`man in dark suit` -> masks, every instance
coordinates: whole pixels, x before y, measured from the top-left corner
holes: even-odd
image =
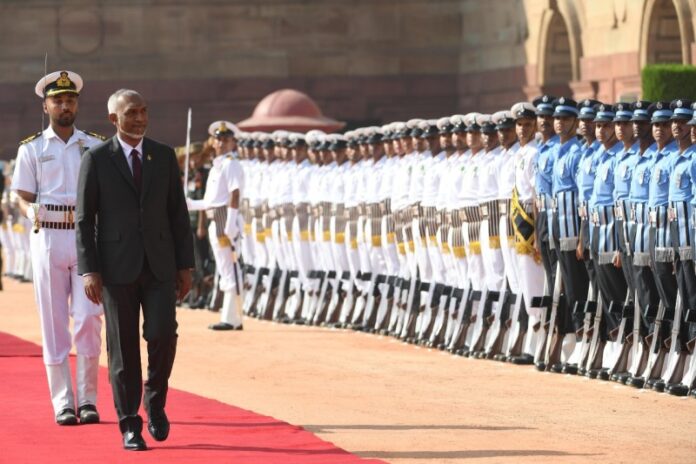
[[[148,430],[156,441],[166,440],[169,430],[169,423],[164,410],[169,378],[174,360],[177,340],[175,311],[176,301],[190,291],[193,250],[188,214],[175,155],[173,149],[144,136],[147,126],[147,107],[144,98],[135,91],[122,89],[114,93],[108,100],[109,118],[118,131],[114,137],[86,151],[82,158],[78,186],[76,229],[79,274],[83,275],[85,290],[91,301],[104,303],[110,378],[124,446],[126,450],[143,450],[147,448],[141,434],[142,420],[138,413],[143,389],[139,345],[139,319],[141,306],[143,313],[143,336],[147,342],[148,358],[148,378],[145,383],[144,405],[148,415]]]

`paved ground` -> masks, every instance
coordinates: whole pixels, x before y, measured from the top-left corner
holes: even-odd
[[[217,319],[214,313],[181,309],[178,313],[180,341],[172,381],[173,386],[300,425],[339,446],[364,457],[379,458],[397,464],[428,463],[516,463],[651,462],[696,463],[696,401],[572,376],[537,373],[533,368],[458,357],[408,345],[387,338],[357,333],[246,320],[244,332],[213,333],[205,327]],[[40,334],[31,285],[6,282],[6,290],[0,294],[0,330],[40,343]]]

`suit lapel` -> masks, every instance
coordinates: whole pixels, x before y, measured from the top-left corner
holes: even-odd
[[[149,140],[145,138],[143,142],[142,167],[143,165],[142,174],[142,182],[141,199],[145,198],[152,179],[152,175],[155,168],[155,158],[152,152],[151,153],[152,148]]]
[[[117,137],[115,135],[112,139],[111,154],[111,159],[116,166],[118,170],[121,174],[126,182],[130,185],[133,190],[137,193],[137,190],[134,181],[133,176],[131,172],[120,144]]]

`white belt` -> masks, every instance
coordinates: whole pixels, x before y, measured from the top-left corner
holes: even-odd
[[[74,211],[47,211],[44,207],[40,207],[39,217],[42,222],[67,223],[74,223]]]

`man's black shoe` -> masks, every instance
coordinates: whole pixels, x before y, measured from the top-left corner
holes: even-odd
[[[58,425],[77,425],[77,417],[73,408],[66,408],[61,411],[56,416],[55,420]]]
[[[78,412],[81,425],[82,424],[95,424],[100,422],[100,417],[94,405],[89,404],[79,407]]]
[[[128,431],[123,434],[123,446],[125,450],[134,451],[142,451],[147,450],[146,444],[140,432]]]
[[[166,440],[169,434],[170,428],[170,424],[166,415],[164,411],[159,411],[159,412],[151,414],[148,419],[148,431],[153,438],[157,441],[162,441]]]

